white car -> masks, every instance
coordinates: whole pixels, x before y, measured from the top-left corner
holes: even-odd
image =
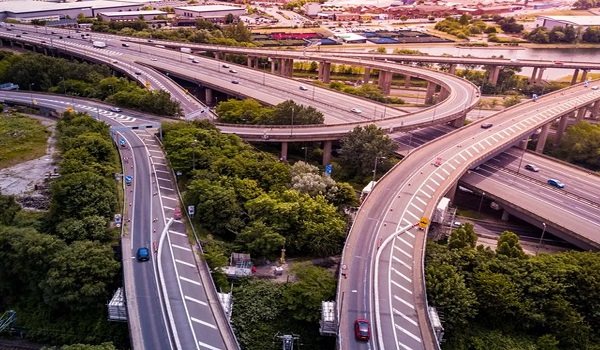
[[[157,58],[153,58],[155,57],[151,58],[151,61],[157,61]]]
[[[351,110],[350,111],[357,114],[363,113],[362,112],[360,109],[356,108],[351,108]]]
[[[109,110],[113,112],[121,112],[122,110],[120,108],[116,107],[110,107]]]
[[[303,91],[309,90],[308,89],[306,86],[302,85],[298,87],[300,88],[299,89]]]
[[[594,90],[598,90],[599,88],[599,86],[594,86],[590,89]]]

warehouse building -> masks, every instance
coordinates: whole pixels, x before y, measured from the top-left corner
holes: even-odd
[[[246,8],[222,5],[200,5],[198,6],[188,6],[174,7],[173,9],[177,17],[184,17],[196,19],[202,19],[218,21],[222,21],[227,15],[231,14],[236,17],[238,17],[246,14]]]
[[[536,27],[544,26],[550,30],[555,27],[559,26],[564,27],[568,25],[572,26],[575,28],[587,29],[589,27],[596,26],[600,26],[600,16],[538,16],[535,21]]]
[[[0,20],[5,20],[10,19],[28,23],[34,20],[56,21],[67,18],[76,18],[81,14],[86,17],[94,17],[101,12],[137,11],[141,5],[137,3],[103,0],[63,3],[59,3],[39,1],[6,1],[0,2]]]
[[[121,22],[142,20],[148,22],[154,22],[158,21],[162,22],[166,22],[166,20],[168,13],[164,11],[152,10],[147,10],[143,11],[130,11],[108,12],[102,12],[99,14],[103,21],[116,21]]]

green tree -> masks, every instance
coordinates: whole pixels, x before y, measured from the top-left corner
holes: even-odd
[[[80,220],[72,218],[68,218],[58,224],[56,227],[57,234],[68,243],[82,240],[97,241],[107,243],[113,239],[113,236],[108,228],[107,219],[99,216],[88,216]]]
[[[19,205],[15,200],[15,196],[5,196],[0,194],[0,225],[10,225],[15,217],[15,216],[21,209]]]
[[[273,108],[273,112],[269,117],[266,124],[281,125],[308,125],[323,124],[324,120],[323,113],[311,106],[300,105],[291,100],[288,100],[277,105]]]
[[[508,231],[504,231],[499,238],[497,247],[496,251],[498,255],[504,256],[510,258],[525,258],[526,256],[519,242],[519,237],[515,233]]]
[[[550,41],[549,30],[545,27],[540,26],[534,29],[528,34],[524,37],[528,40],[535,43],[550,43]]]
[[[237,238],[237,242],[242,245],[243,249],[254,256],[265,257],[272,257],[283,245],[285,241],[285,238],[274,230],[261,221],[253,221],[241,231]]]
[[[387,136],[384,131],[373,124],[363,127],[356,127],[341,140],[340,157],[340,163],[350,177],[359,176],[368,176],[372,175],[376,157],[379,157],[377,164],[380,167],[378,173],[382,174],[381,170],[388,170],[391,164],[390,160],[394,158],[394,152],[397,147],[394,141]],[[387,157],[383,160],[381,157]]]
[[[265,114],[270,113],[269,109],[262,107],[258,101],[251,99],[237,100],[231,99],[220,103],[219,103],[216,109],[219,121],[224,123],[243,124],[261,124],[265,118]]]
[[[580,122],[568,128],[565,135],[561,140],[558,146],[550,152],[551,154],[565,161],[583,166],[594,171],[600,169],[600,157],[598,157],[600,146],[600,125],[592,124],[585,122]]]
[[[103,343],[99,345],[76,344],[63,346],[59,348],[57,347],[43,347],[42,350],[117,350],[117,348],[111,343]]]
[[[469,223],[465,223],[458,228],[452,231],[450,235],[448,246],[451,249],[474,248],[477,240],[477,236],[473,228],[473,224]]]
[[[308,265],[296,265],[291,269],[290,273],[296,276],[297,281],[284,290],[283,295],[287,308],[295,319],[308,322],[314,322],[318,321],[320,316],[321,302],[325,300],[332,300],[335,294],[335,280],[327,270],[319,267]]]

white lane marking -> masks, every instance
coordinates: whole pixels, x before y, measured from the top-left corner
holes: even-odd
[[[206,302],[190,297],[186,295],[184,298],[185,299],[192,302],[203,305],[203,306],[207,306],[208,304]]]
[[[176,201],[178,199],[176,198],[175,198],[167,196],[160,196],[163,198]]]
[[[401,298],[395,295],[394,294],[394,298],[407,306],[413,310],[414,310],[414,306]]]
[[[401,277],[407,281],[407,282],[412,283],[412,282],[411,278],[410,278],[403,274],[399,271],[396,269],[392,268],[391,270]]]
[[[201,286],[201,283],[197,281],[191,279],[185,278],[187,277],[180,276],[180,280],[190,283],[195,284],[199,286]]]
[[[408,253],[402,249],[400,248],[396,245],[392,246],[397,250],[404,254],[406,256],[410,258],[412,258],[412,255]]]
[[[406,213],[407,213],[411,216],[415,218],[416,220],[420,220],[420,217],[419,217],[415,215],[411,212],[410,211],[406,211]]]
[[[405,287],[404,287],[393,280],[390,280],[390,282],[399,288],[411,295],[413,294],[411,290],[410,290]]]
[[[433,194],[435,191],[435,189],[428,184],[425,184],[425,188],[426,186]],[[432,198],[432,196],[428,195],[427,196],[428,198]],[[421,191],[423,191],[422,189]],[[425,193],[424,191],[423,193]]]
[[[440,184],[436,181],[432,178],[434,177],[430,177],[430,179],[429,180],[433,182],[435,185],[439,187]]]
[[[446,175],[450,175],[450,171],[449,173],[445,168],[441,168],[441,172],[442,170],[445,174],[446,172]],[[448,163],[450,166],[452,165]]]
[[[191,318],[192,321],[206,326],[214,329],[218,329],[217,328],[214,324],[192,317]]]
[[[187,237],[187,234],[185,233],[178,232],[170,230],[169,229],[169,233],[170,233],[181,236],[186,237]]]
[[[419,207],[412,201],[409,204],[409,205],[422,212],[423,210]]]
[[[409,317],[403,314],[403,313],[396,309],[393,309],[394,312],[409,322],[415,326],[417,326],[418,325],[416,321],[415,321]]]
[[[177,263],[191,267],[196,267],[196,265],[191,263],[188,263],[188,262],[177,259],[175,259],[175,263],[176,261]]]
[[[202,342],[200,341],[198,341],[198,345],[201,345],[199,346],[204,347],[210,350],[221,350],[221,349],[210,345]]]
[[[393,259],[399,262],[408,269],[411,270],[412,270],[412,266],[408,265],[407,263],[400,259],[395,257],[394,255],[393,258]]]
[[[173,244],[171,244],[172,247],[182,250],[186,251],[190,251],[192,250],[188,247],[181,246]]]
[[[445,180],[445,177],[440,174],[437,172],[434,174],[443,181]]]
[[[407,241],[405,240],[400,236],[396,236],[396,239],[402,242],[408,246],[412,249],[413,247],[413,245]]]
[[[395,327],[412,338],[420,343],[421,343],[421,339],[407,330],[396,324],[395,323]]]
[[[415,197],[415,199],[422,203],[422,204],[426,206],[428,203],[419,197]]]

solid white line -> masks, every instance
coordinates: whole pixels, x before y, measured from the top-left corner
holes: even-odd
[[[169,171],[158,169],[154,170],[157,172],[167,173],[171,173]]]
[[[441,185],[431,177],[430,180],[431,181],[437,186]]]
[[[423,210],[415,204],[414,203],[412,200],[409,204],[411,206],[422,212]]]
[[[442,171],[446,173],[446,175],[450,175],[450,171],[449,173],[446,169],[442,168],[441,167],[441,171]],[[452,165],[448,163],[450,166]]]
[[[415,199],[422,203],[422,204],[426,206],[428,203],[423,200],[419,197],[415,197]]]
[[[435,192],[435,189],[429,185],[427,184],[425,184],[425,188],[426,186],[431,192]],[[432,198],[429,194],[428,197],[428,198]]]
[[[218,329],[217,328],[214,324],[206,322],[196,318],[192,317],[191,318],[192,321],[206,326],[214,329]]]
[[[400,342],[398,342],[398,346],[399,344],[403,349],[408,350],[413,350],[413,349],[407,346]]]
[[[184,296],[184,300],[185,299],[192,302],[200,304],[204,306],[205,306],[209,305],[205,302],[188,296]]]
[[[171,200],[175,200],[176,202],[177,198],[176,198],[165,196],[160,196],[163,198]]]

